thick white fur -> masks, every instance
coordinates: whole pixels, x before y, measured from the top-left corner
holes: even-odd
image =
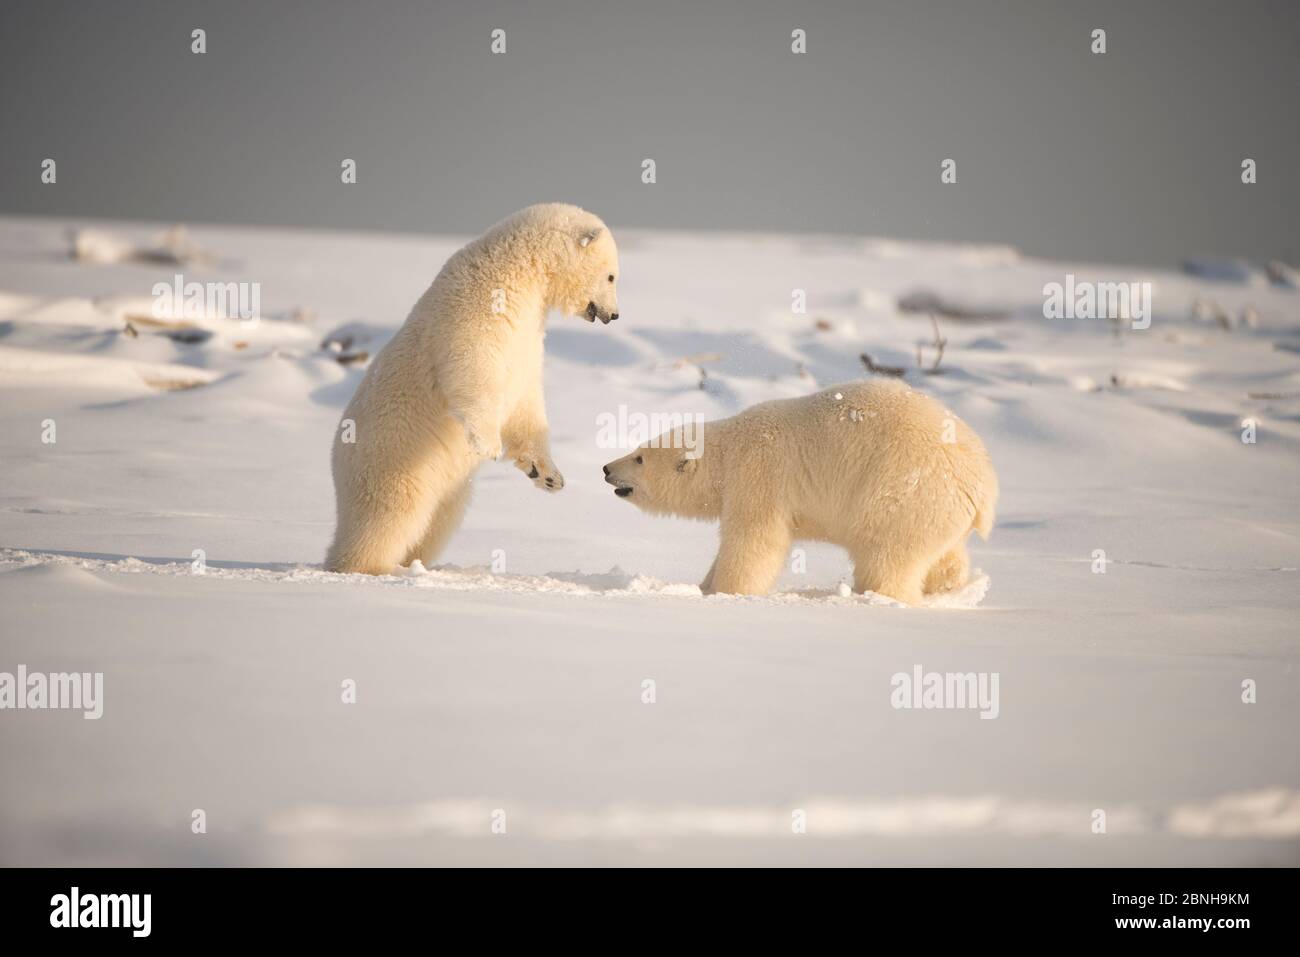
[[[333,448],[332,463],[337,505],[337,530],[325,564],[330,571],[384,574],[417,558],[431,563],[458,526],[468,501],[471,477],[484,459],[508,455],[541,489],[558,492],[564,480],[551,458],[542,384],[544,321],[548,310],[605,321],[617,317],[617,248],[601,219],[569,204],[543,204],[526,208],[503,221],[450,257],[394,338],[379,352],[345,411]],[[348,419],[355,423],[355,442],[344,441]]]
[[[766,594],[777,580],[793,540],[825,541],[846,547],[855,566],[855,587],[916,605],[924,594],[961,588],[969,576],[965,540],[972,529],[987,537],[994,522],[999,483],[982,442],[968,426],[933,399],[897,380],[876,379],[833,387],[810,396],[758,404],[730,418],[704,424],[700,456],[691,458],[679,429],[606,466],[606,480],[644,511],[721,522],[719,552],[701,587],[705,593]]]

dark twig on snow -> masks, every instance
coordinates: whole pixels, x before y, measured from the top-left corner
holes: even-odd
[[[869,373],[898,377],[905,375],[906,370],[901,367],[880,365],[874,362],[870,355],[864,352],[860,355],[860,359]]]
[[[932,344],[935,349],[935,357],[933,362],[927,369],[924,364],[923,355],[924,344],[917,343],[917,365],[927,374],[940,374],[940,367],[947,341],[941,334],[935,315],[931,312],[930,316],[933,329],[933,339]]]
[[[928,375],[942,374],[941,366],[947,342],[946,338],[941,334],[936,316],[931,312],[933,338],[930,344],[934,350],[934,360],[927,366],[925,362],[924,350],[927,343],[917,343],[916,364],[921,372]],[[903,367],[878,364],[868,353],[860,353],[860,359],[868,373],[897,377],[904,377],[908,371]]]

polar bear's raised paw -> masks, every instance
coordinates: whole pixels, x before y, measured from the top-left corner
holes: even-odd
[[[530,478],[535,486],[545,491],[556,492],[564,488],[564,479],[561,473],[553,464],[546,462],[539,462],[529,458],[516,460],[516,466]]]

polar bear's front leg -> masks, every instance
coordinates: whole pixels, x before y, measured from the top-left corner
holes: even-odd
[[[537,487],[550,492],[558,491],[564,487],[564,478],[552,460],[549,444],[549,433],[543,410],[535,402],[529,401],[522,404],[506,424],[503,433],[505,453],[513,459],[516,466],[530,478]]]
[[[444,347],[446,351],[434,369],[434,379],[445,400],[447,414],[462,426],[469,449],[476,455],[494,459],[500,458],[503,452],[504,405],[508,372],[502,357],[501,330],[493,326],[472,325],[450,331]]]
[[[778,578],[791,544],[792,538],[789,521],[783,515],[764,514],[759,510],[731,511],[724,509],[722,518],[719,550],[712,567],[701,587],[703,594],[723,593],[727,594],[764,595],[769,593]]]
[[[502,426],[499,412],[487,404],[478,404],[449,408],[449,415],[463,426],[467,442],[473,454],[492,459],[498,459],[503,455]]]

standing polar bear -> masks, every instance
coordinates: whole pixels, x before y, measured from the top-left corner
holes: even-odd
[[[337,530],[324,564],[330,571],[384,574],[417,558],[430,564],[459,525],[469,498],[471,477],[483,460],[507,455],[541,489],[558,492],[565,483],[551,457],[542,385],[544,321],[549,309],[606,323],[617,319],[618,256],[615,242],[600,218],[572,205],[542,203],[514,213],[452,256],[414,307],[402,327],[376,357],[344,413],[333,448],[332,465],[337,503]]]
[[[761,403],[732,417],[704,425],[702,433],[675,429],[604,467],[606,480],[619,495],[648,512],[721,522],[719,551],[701,589],[708,593],[766,594],[776,581],[793,540],[827,541],[847,548],[855,567],[855,591],[871,591],[914,605],[926,594],[952,590],[966,583],[969,568],[965,540],[973,529],[986,539],[994,522],[999,483],[984,446],[971,429],[936,401],[895,379],[839,385],[807,397]]]

